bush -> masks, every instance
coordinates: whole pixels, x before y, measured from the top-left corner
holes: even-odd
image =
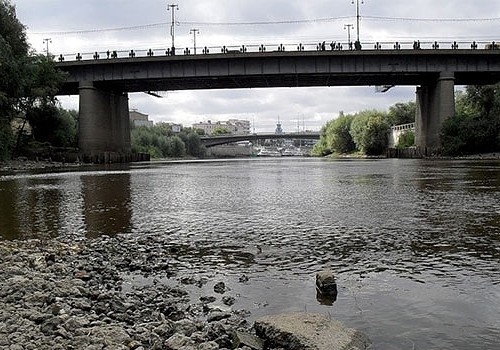
[[[414,146],[415,144],[415,134],[414,132],[410,130],[405,130],[400,136],[398,140],[398,142],[396,146],[397,149],[402,149]]]

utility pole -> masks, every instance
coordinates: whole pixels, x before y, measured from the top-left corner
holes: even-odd
[[[355,28],[353,24],[347,24],[345,25],[344,26],[344,30],[347,29],[348,37],[348,45],[351,45],[351,29]]]
[[[190,34],[193,34],[194,46],[194,53],[196,56],[196,35],[201,33],[200,32],[199,29],[194,28],[190,30]]]
[[[46,49],[45,49],[47,57],[49,57],[50,53],[49,52],[49,43],[53,43],[52,42],[51,38],[45,38],[44,40],[43,38],[43,43],[46,44]]]
[[[356,9],[357,27],[357,34],[356,49],[361,48],[360,41],[360,0],[352,0],[352,4],[356,4]],[[361,4],[364,4],[364,0],[361,0]]]
[[[177,4],[171,4],[167,6],[167,11],[171,11],[172,12],[171,21],[171,31],[170,29],[171,34],[172,44],[171,51],[172,55],[175,55],[175,10],[178,10],[179,8]]]

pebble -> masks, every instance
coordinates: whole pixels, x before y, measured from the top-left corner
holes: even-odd
[[[215,350],[233,348],[236,331],[252,332],[251,327],[244,319],[242,310],[218,312],[207,305],[217,299],[209,294],[197,300],[191,300],[184,286],[191,284],[198,286],[211,282],[197,276],[179,277],[174,286],[156,283],[143,286],[137,285],[125,288],[127,275],[151,276],[160,280],[177,274],[169,264],[171,252],[161,249],[165,244],[160,238],[120,236],[81,240],[58,238],[43,242],[37,240],[17,241],[0,241],[0,349],[122,349],[126,350],[173,349]],[[223,294],[229,289],[223,281],[214,284],[214,293]],[[235,298],[225,296],[222,303],[230,306],[234,304]]]

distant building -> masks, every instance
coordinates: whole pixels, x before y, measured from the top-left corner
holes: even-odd
[[[213,123],[212,121],[204,122],[197,123],[192,125],[193,129],[199,129],[204,131],[206,135],[212,135],[215,129],[220,128],[224,128],[228,130],[231,134],[238,135],[246,135],[250,134],[250,122],[245,120],[231,119],[227,121],[218,121]]]
[[[129,117],[131,126],[138,127],[143,126],[150,127],[154,126],[154,122],[149,120],[149,115],[142,113],[141,113],[136,110],[133,110],[129,112]]]
[[[275,131],[275,134],[280,135],[284,133],[281,122],[280,123],[279,118],[277,124]]]
[[[172,132],[175,133],[180,133],[182,129],[182,125],[178,124],[171,124],[172,128]]]
[[[251,133],[251,126],[250,121],[246,120],[231,119],[227,121],[228,124],[236,126],[235,127],[235,134],[238,135],[247,135]]]

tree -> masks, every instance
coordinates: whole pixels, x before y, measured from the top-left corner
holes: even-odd
[[[390,127],[391,126],[406,124],[415,122],[416,108],[416,104],[414,101],[410,101],[406,103],[397,103],[389,108],[389,112],[387,116],[387,121]]]
[[[14,118],[20,118],[22,126],[19,131],[19,135],[21,135],[27,120],[27,116],[34,108],[45,108],[49,105],[55,106],[55,96],[65,77],[61,72],[57,71],[52,57],[47,57],[43,55],[36,55],[31,52],[26,39],[25,28],[17,19],[14,6],[7,0],[0,0],[0,58],[0,155],[1,159],[7,158],[13,148],[14,137],[11,128],[11,124]],[[20,140],[18,136],[18,145]]]
[[[330,124],[327,129],[328,136],[327,137],[327,141],[329,148],[335,152],[340,153],[348,153],[353,152],[356,148],[354,141],[351,134],[351,126],[354,116],[350,115],[341,115]]]
[[[203,153],[201,140],[198,134],[193,132],[192,132],[187,135],[187,139],[185,143],[186,147],[186,153],[190,155],[196,157],[202,156]]]
[[[170,143],[170,147],[171,151],[170,156],[173,157],[180,158],[185,156],[186,152],[185,144],[179,136],[174,136],[169,139]]]
[[[231,134],[231,132],[228,128],[221,126],[215,127],[212,133],[214,135],[224,135]]]
[[[446,120],[443,124],[441,131],[441,144],[444,155],[457,155],[490,152],[495,152],[500,150],[500,85],[496,85],[482,86],[467,86],[465,92],[458,92],[456,98],[456,111],[455,116]]]
[[[330,121],[322,128],[320,142],[317,142],[312,152],[313,155],[322,156],[330,154],[334,152],[337,153],[349,153],[354,151],[356,147],[351,134],[351,126],[354,116],[352,115],[345,115],[341,114],[338,118]]]
[[[18,100],[23,94],[24,89],[22,76],[24,72],[27,60],[29,46],[26,39],[25,28],[17,19],[14,6],[8,0],[0,0],[0,108],[0,160],[5,159],[9,156],[13,148],[14,137],[12,133],[11,124],[12,120],[17,115]]]
[[[388,143],[388,132],[389,126],[386,121],[386,116],[384,113],[376,111],[364,111],[356,115],[352,123],[351,134],[358,150],[363,152],[368,155],[380,155],[387,149]]]
[[[28,111],[27,119],[31,125],[34,139],[39,142],[47,142],[56,147],[77,147],[77,117],[78,113],[75,111],[67,111],[52,104],[42,104],[41,106],[32,108]]]
[[[185,128],[178,134],[173,134],[171,125],[166,123],[159,123],[152,127],[136,127],[131,130],[131,135],[132,151],[138,153],[148,153],[154,158],[163,158],[174,157],[179,158],[188,155],[199,157],[203,156],[205,149],[201,143],[199,135],[189,128]]]

